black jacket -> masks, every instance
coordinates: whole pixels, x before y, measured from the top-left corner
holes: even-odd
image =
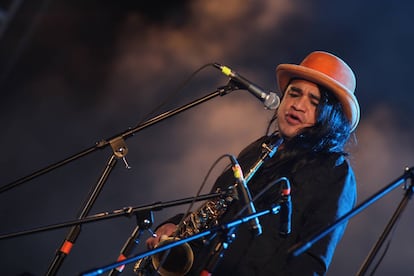
[[[259,237],[252,237],[247,224],[243,224],[237,229],[235,238],[223,255],[212,275],[298,275],[302,276],[311,275],[324,275],[330,263],[335,249],[345,230],[346,223],[342,224],[324,238],[319,241],[303,254],[293,258],[289,258],[288,251],[291,247],[301,241],[305,240],[327,226],[352,209],[356,201],[356,186],[354,174],[348,162],[341,153],[323,153],[304,160],[293,160],[286,162],[279,160],[279,150],[275,156],[265,162],[248,183],[249,188],[253,197],[271,182],[282,177],[287,177],[291,182],[292,220],[291,233],[288,237],[284,237],[279,234],[279,214],[262,216],[259,220],[264,232]],[[269,142],[269,137],[263,137],[248,146],[237,158],[245,175],[262,154],[262,142]],[[275,185],[272,189],[264,194],[255,204],[257,211],[268,209],[274,203],[278,201],[280,193],[280,185]],[[207,245],[195,248],[197,258],[190,275],[200,275],[200,270],[205,267],[210,249]],[[218,187],[224,188],[235,183],[233,172],[229,170],[217,179],[214,189]],[[242,201],[234,201],[229,210],[222,219],[222,223],[233,220],[235,215],[241,207]]]

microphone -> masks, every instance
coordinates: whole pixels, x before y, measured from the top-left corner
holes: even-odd
[[[235,82],[240,85],[241,85],[240,89],[246,89],[252,94],[264,103],[265,108],[272,110],[276,109],[280,103],[280,98],[274,92],[266,93],[263,89],[258,86],[237,73],[231,70],[229,67],[221,65],[217,63],[214,63],[213,66],[221,71],[225,75],[231,78]]]
[[[291,191],[289,182],[285,181],[284,180],[285,183],[286,184],[282,186],[281,198],[280,203],[279,220],[279,235],[283,237],[284,237],[288,236],[291,232],[291,226],[292,206],[290,193]]]
[[[232,164],[232,168],[234,175],[238,182],[239,186],[244,202],[247,206],[247,210],[249,215],[256,213],[256,211],[249,189],[245,180],[243,174],[242,170],[237,160],[234,156],[230,155],[230,157]],[[258,236],[262,234],[262,228],[260,224],[259,220],[256,216],[256,218],[249,220],[250,228],[251,231],[254,236]]]

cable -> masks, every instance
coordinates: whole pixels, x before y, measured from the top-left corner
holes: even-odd
[[[176,96],[180,93],[181,93],[184,87],[201,71],[210,66],[213,66],[213,63],[207,63],[196,70],[186,79],[179,85],[178,85],[176,89],[175,88],[171,94],[167,97],[157,106],[145,116],[144,117],[141,122],[137,123],[139,125],[150,118],[158,111]]]
[[[190,204],[186,212],[181,220],[179,224],[180,225],[191,212],[191,210],[194,204],[199,196],[207,181],[210,175],[213,170],[222,159],[226,157],[230,157],[232,156],[228,154],[224,154],[214,161],[212,165],[208,171],[201,184],[193,200]]]

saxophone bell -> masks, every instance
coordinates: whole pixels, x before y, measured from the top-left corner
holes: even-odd
[[[183,243],[183,244],[176,246],[164,251],[142,259],[137,262],[134,267],[134,272],[138,275],[142,276],[146,276],[150,275],[153,276],[157,275],[166,276],[180,276],[184,275],[189,272],[193,264],[194,260],[194,255],[191,246],[187,243]],[[157,246],[163,246],[172,242],[179,240],[179,238],[175,237],[168,237],[168,238],[161,240]]]
[[[175,276],[184,275],[189,272],[193,264],[194,259],[194,255],[192,249],[188,243],[184,243],[184,244],[177,246],[171,248],[171,249],[158,253],[153,256],[152,261],[153,266],[158,272],[162,276]],[[170,237],[159,242],[159,246],[165,245],[172,242],[179,240],[179,238]]]

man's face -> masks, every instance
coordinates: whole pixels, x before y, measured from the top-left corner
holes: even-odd
[[[282,136],[289,139],[298,134],[303,128],[315,125],[317,117],[316,111],[320,100],[320,91],[318,87],[315,83],[305,80],[298,79],[292,81],[287,88],[277,112],[278,118],[278,124],[279,130]]]

